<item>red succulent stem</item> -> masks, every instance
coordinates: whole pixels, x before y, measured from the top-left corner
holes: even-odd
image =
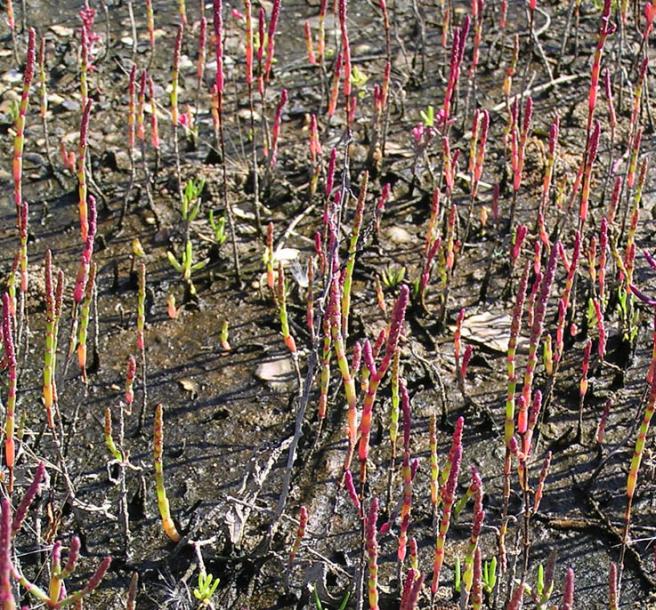
[[[3,498],[0,503],[0,604],[3,610],[15,610],[16,604],[12,588],[12,546],[11,542],[12,534],[12,528],[11,501],[7,498]]]
[[[550,468],[552,456],[552,452],[548,451],[543,463],[538,479],[538,483],[535,490],[534,496],[533,513],[537,513],[543,496],[545,482]]]
[[[15,441],[14,437],[17,382],[17,365],[13,334],[9,295],[5,292],[2,297],[2,326],[5,358],[8,372],[8,387],[5,408],[5,438],[4,442],[5,454],[5,463],[9,472],[8,490],[10,494],[13,492],[14,478],[15,448]]]
[[[288,565],[291,565],[294,561],[299,550],[304,536],[308,521],[308,511],[306,506],[301,506],[299,512],[299,521],[294,541],[289,556]]]
[[[288,96],[287,90],[283,88],[281,91],[279,101],[276,108],[272,133],[270,156],[270,160],[269,164],[272,169],[275,166],[277,158],[278,142],[280,132],[282,117],[282,112],[284,107],[287,102]]]
[[[379,598],[378,589],[378,558],[379,548],[377,540],[377,524],[379,505],[378,499],[374,498],[371,502],[365,523],[365,532],[366,548],[368,564],[368,598],[370,610],[379,610],[378,602]]]
[[[410,518],[412,506],[413,486],[413,476],[411,464],[410,444],[411,422],[411,408],[410,401],[405,381],[400,379],[400,389],[403,418],[403,429],[404,433],[402,470],[403,486],[402,506],[400,515],[401,519],[401,524],[399,534],[397,554],[398,560],[402,565],[405,559]]]
[[[462,458],[462,433],[464,421],[461,417],[457,420],[447,466],[446,482],[441,486],[440,492],[442,505],[442,514],[436,539],[433,562],[431,589],[433,600],[438,590],[440,575],[444,559],[445,542],[450,523],[451,515]]]
[[[281,0],[273,0],[273,4],[267,32],[268,36],[265,62],[263,78],[264,91],[270,79],[271,69],[275,51],[275,39],[280,11]],[[260,38],[260,46],[264,43]]]
[[[365,349],[365,361],[370,371],[371,378],[364,398],[360,426],[360,440],[358,453],[360,462],[360,482],[363,487],[366,480],[367,465],[373,408],[378,388],[391,363],[393,355],[397,348],[409,299],[409,290],[407,286],[403,285],[391,316],[390,324],[385,353],[378,367],[373,364],[373,355],[367,363],[367,353]]]
[[[524,377],[524,381],[522,395],[527,405],[530,400],[534,375],[538,356],[538,347],[543,331],[543,326],[547,308],[547,304],[555,274],[557,263],[557,254],[560,247],[560,242],[558,242],[552,247],[545,272],[540,287],[540,292],[535,311],[531,333],[528,358]]]
[[[574,578],[575,576],[573,568],[568,568],[565,576],[565,580],[563,594],[563,599],[560,606],[560,610],[573,610],[574,606]]]
[[[349,497],[357,511],[359,516],[362,517],[362,512],[360,499],[356,490],[351,470],[346,470],[344,474],[344,486],[346,490]]]

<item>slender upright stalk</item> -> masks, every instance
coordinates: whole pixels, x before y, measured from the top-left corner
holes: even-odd
[[[649,395],[647,403],[636,441],[627,479],[626,490],[627,501],[624,518],[624,529],[622,539],[622,547],[619,562],[619,574],[617,580],[618,600],[621,589],[622,579],[624,568],[624,561],[627,547],[629,543],[629,536],[632,510],[635,491],[637,486],[638,474],[645,449],[651,421],[656,410],[656,375],[653,375],[650,386]]]
[[[8,490],[10,494],[13,492],[14,480],[15,446],[14,432],[17,383],[17,366],[13,335],[12,320],[9,295],[5,292],[2,297],[2,327],[5,359],[7,363],[8,377],[8,387],[5,407],[4,448],[5,452],[4,459],[9,474],[8,481]]]
[[[251,168],[253,184],[253,202],[256,221],[256,226],[261,236],[263,233],[259,197],[259,184],[257,150],[257,142],[255,126],[255,115],[253,81],[253,60],[254,56],[253,39],[253,25],[251,0],[244,0],[245,30],[245,76],[248,92],[250,128],[251,158]],[[259,45],[263,45],[262,40]]]
[[[170,540],[176,543],[180,541],[181,537],[171,517],[169,503],[164,484],[163,459],[163,430],[164,426],[163,417],[163,405],[160,403],[156,405],[154,421],[153,451],[155,478],[157,501],[161,519],[163,531]]]
[[[146,282],[146,271],[145,264],[141,262],[138,269],[138,293],[137,312],[136,335],[136,346],[141,356],[142,376],[142,404],[139,419],[139,430],[142,430],[144,424],[148,398],[147,389],[147,366],[144,331],[145,325],[145,304]]]
[[[462,456],[462,433],[464,421],[461,416],[457,422],[453,437],[445,483],[441,487],[440,492],[442,507],[442,514],[436,539],[434,552],[431,588],[432,599],[434,600],[439,587],[440,575],[444,559],[445,543],[451,520],[451,512],[455,498],[455,494],[460,468]]]
[[[218,107],[218,121],[222,171],[223,176],[222,195],[224,205],[228,218],[230,229],[236,285],[242,285],[239,257],[237,247],[235,223],[232,205],[229,201],[227,191],[227,175],[225,151],[224,119],[223,114],[224,79],[223,56],[223,29],[222,0],[213,0],[213,22],[215,37],[215,49],[217,68],[215,84],[216,88]]]
[[[78,197],[81,242],[86,242],[88,235],[88,227],[89,223],[88,214],[88,195],[86,163],[88,144],[88,132],[92,103],[89,99],[84,106],[80,127],[77,161]]]
[[[35,55],[35,31],[30,29],[29,34],[27,55],[23,78],[23,87],[18,112],[16,119],[12,168],[14,187],[13,193],[17,216],[17,225],[20,221],[20,216],[19,211],[23,203],[22,186],[23,152],[25,141],[25,132],[26,116],[29,103],[29,93],[34,73]]]
[[[179,121],[178,94],[180,64],[181,50],[184,31],[184,26],[181,22],[178,26],[174,47],[172,67],[171,90],[170,96],[171,114],[176,173],[179,201],[183,202],[183,193],[178,133]]]

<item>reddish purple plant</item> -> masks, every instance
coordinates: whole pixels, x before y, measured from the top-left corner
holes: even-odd
[[[523,602],[523,598],[525,589],[524,582],[522,581],[515,585],[515,587],[512,591],[512,594],[506,610],[521,610]]]
[[[452,44],[448,79],[443,102],[443,108],[442,126],[445,131],[449,121],[453,97],[460,75],[461,66],[463,59],[466,40],[469,32],[471,21],[469,15],[466,15],[460,28],[454,31]]]
[[[286,89],[282,89],[280,95],[279,101],[276,108],[272,134],[270,158],[270,166],[271,168],[275,167],[277,158],[278,142],[280,132],[282,117],[282,112],[288,98],[288,94]]]
[[[524,413],[524,422],[518,422],[518,431],[522,436],[522,442],[520,456],[520,460],[527,463],[531,455],[533,434],[538,420],[542,404],[542,394],[540,390],[536,390],[534,394],[530,411],[527,417]]]
[[[538,479],[538,483],[535,490],[534,497],[533,513],[537,513],[543,496],[545,481],[550,468],[552,457],[552,452],[548,451],[543,463]]]
[[[517,135],[516,148],[513,154],[513,158],[516,158],[516,163],[513,167],[513,190],[518,191],[520,187],[525,160],[525,151],[532,120],[533,108],[533,102],[530,96],[526,100],[524,108],[521,132]],[[518,101],[516,99],[514,105],[515,109],[514,112],[516,117],[518,112]],[[516,129],[520,128],[515,119]]]
[[[461,590],[461,605],[466,607],[468,599],[474,583],[475,561],[475,554],[479,549],[478,542],[484,519],[485,519],[485,512],[483,508],[483,491],[482,480],[480,474],[476,468],[471,466],[471,488],[474,501],[471,532],[465,555],[463,581],[464,586]]]
[[[399,610],[415,610],[417,607],[418,599],[423,583],[424,577],[420,574],[418,570],[414,568],[410,568],[407,573],[404,581],[403,586]]]
[[[386,205],[390,197],[391,191],[391,187],[390,183],[385,183],[382,188],[381,193],[376,205],[375,212],[375,228],[376,234],[380,239],[380,231],[382,216]]]
[[[4,460],[9,472],[8,490],[10,494],[13,492],[14,478],[15,446],[14,432],[17,383],[17,363],[13,335],[9,293],[5,292],[2,297],[3,310],[2,325],[2,330],[5,359],[8,371],[8,386],[5,410],[5,438],[4,442],[5,450]]]
[[[12,573],[11,548],[12,528],[11,501],[7,498],[3,498],[0,503],[1,512],[0,513],[0,600],[3,610],[15,610],[16,604],[12,588]]]
[[[348,31],[348,22],[347,11],[348,5],[347,0],[338,0],[338,14],[341,36],[341,46],[343,65],[344,82],[343,89],[345,100],[345,111],[349,127],[351,126],[353,118],[354,110],[353,104],[357,98],[351,98],[352,87],[351,84],[351,78],[352,68],[350,43]]]
[[[427,288],[430,281],[431,274],[433,267],[433,263],[437,254],[441,247],[442,243],[440,238],[436,238],[433,242],[429,250],[426,251],[424,258],[421,274],[418,285],[418,291],[420,302],[425,306],[424,301]]]
[[[264,70],[261,80],[260,92],[262,95],[270,79],[270,74],[275,51],[275,39],[280,11],[281,0],[273,0],[273,4],[270,18],[268,26],[268,32],[266,51],[266,56]],[[260,45],[263,46],[264,36],[260,40]]]
[[[473,610],[481,610],[483,603],[482,571],[482,561],[480,548],[477,546],[474,556],[473,575],[473,580],[471,592],[471,602]]]
[[[413,485],[412,487],[413,476],[411,467],[410,452],[411,410],[410,401],[405,382],[402,378],[400,381],[400,389],[403,418],[403,461],[402,465],[403,487],[403,495],[401,513],[401,523],[399,535],[397,556],[398,560],[401,564],[405,560],[408,530],[412,505]]]
[[[471,7],[471,18],[473,22],[474,34],[472,57],[469,72],[470,79],[474,77],[479,60],[480,45],[482,37],[484,10],[484,0],[472,0]]]
[[[565,580],[563,594],[563,599],[560,606],[559,610],[573,610],[574,606],[574,571],[572,568],[568,568],[565,576]]]
[[[336,157],[337,153],[336,148],[331,148],[326,175],[325,194],[327,199],[329,199],[332,193],[334,182],[336,163]]]
[[[542,195],[538,210],[538,218],[537,223],[538,235],[544,246],[549,248],[550,242],[546,225],[545,217],[547,206],[549,202],[550,194],[557,154],[557,149],[560,126],[560,119],[558,115],[550,127],[548,155],[543,180]]]
[[[455,498],[455,494],[462,458],[462,433],[465,419],[459,417],[456,423],[447,464],[442,476],[444,482],[440,488],[440,492],[442,507],[442,514],[435,546],[433,562],[433,571],[431,585],[431,591],[434,598],[439,586],[439,579],[444,559],[445,542],[449,527],[452,509]]]
[[[534,375],[538,356],[537,350],[543,331],[543,326],[546,313],[547,304],[555,274],[557,263],[557,254],[560,247],[560,242],[558,242],[552,247],[545,273],[540,286],[540,292],[533,318],[529,348],[529,353],[524,378],[524,382],[522,395],[527,405],[530,400]]]
[[[588,110],[587,137],[589,141],[596,103],[598,86],[601,67],[601,61],[604,47],[607,37],[615,31],[615,26],[611,19],[611,0],[605,0],[600,22],[598,34],[597,44],[593,60],[588,98]]]
[[[378,555],[379,549],[377,539],[377,524],[379,505],[378,499],[376,497],[371,501],[365,524],[365,529],[366,547],[368,563],[368,597],[370,610],[378,610]]]
[[[220,101],[223,95],[224,87],[223,48],[223,28],[222,5],[222,0],[213,0],[213,25],[215,37],[215,52],[217,67],[216,78],[215,82]],[[262,46],[262,37],[259,42]]]
[[[526,236],[528,232],[526,225],[520,224],[515,231],[511,249],[511,266],[514,267],[514,265],[521,252],[521,248],[524,242]]]
[[[598,268],[598,288],[599,300],[603,306],[605,302],[605,284],[608,243],[608,222],[606,217],[603,217],[601,221],[600,230]]]
[[[136,375],[137,365],[136,360],[133,355],[129,355],[127,360],[126,371],[126,378],[124,394],[124,398],[126,405],[128,414],[131,413],[132,406],[134,399],[134,390],[133,386]]]
[[[623,178],[619,175],[615,177],[612,193],[609,203],[607,217],[609,226],[613,225],[619,202],[623,187]]]
[[[517,201],[517,195],[520,189],[525,161],[525,151],[532,119],[533,107],[532,97],[528,96],[525,103],[521,130],[519,123],[519,99],[516,97],[511,107],[511,126],[510,130],[511,142],[511,165],[513,173],[513,196],[510,214],[510,227],[513,228]]]
[[[353,504],[357,511],[359,516],[362,516],[362,513],[360,499],[355,488],[352,474],[350,470],[346,470],[344,474],[344,482],[345,488]]]
[[[93,254],[95,237],[97,225],[95,199],[91,194],[88,199],[89,206],[87,230],[87,235],[84,247],[81,255],[73,294],[75,303],[79,305],[83,298]]]
[[[308,511],[306,506],[301,506],[299,512],[299,521],[294,541],[288,559],[288,565],[291,565],[294,561],[299,550],[304,536],[308,521]]]
[[[584,167],[583,180],[579,213],[579,220],[581,228],[587,220],[589,199],[590,193],[592,168],[596,159],[598,148],[601,128],[599,121],[595,120],[593,129],[589,137],[589,141],[586,159]]]
[[[405,314],[409,299],[409,290],[407,286],[403,285],[391,316],[385,352],[380,364],[376,366],[372,352],[367,353],[366,344],[364,352],[365,361],[371,377],[363,402],[360,430],[359,456],[360,464],[360,482],[362,486],[366,480],[366,473],[373,408],[378,388],[391,363],[394,352],[396,351],[405,317]]]

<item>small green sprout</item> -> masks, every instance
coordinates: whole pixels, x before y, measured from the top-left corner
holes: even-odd
[[[545,571],[543,565],[539,564],[537,571],[536,582],[535,586],[537,598],[539,604],[538,608],[540,609],[546,606],[554,590],[553,577],[549,583],[545,583]]]
[[[587,304],[586,317],[587,323],[589,328],[594,328],[596,325],[596,311],[594,305],[594,300],[590,297]]]
[[[544,591],[544,585],[545,587],[544,578],[544,568],[542,564],[539,564],[537,569],[536,586],[536,592],[539,598],[541,597]]]
[[[489,561],[486,560],[483,565],[483,572],[482,577],[484,589],[488,595],[492,594],[496,585],[497,579],[497,560],[494,555]]]
[[[402,266],[390,265],[382,271],[382,279],[384,286],[389,289],[393,289],[397,287],[401,284],[405,277],[406,269]]]
[[[321,601],[318,595],[316,587],[312,587],[313,598],[316,610],[323,610],[323,606]]]
[[[210,574],[205,574],[201,572],[198,576],[198,587],[194,589],[193,593],[195,597],[199,601],[202,606],[208,606],[219,584],[220,580],[219,578],[215,578]]]
[[[351,76],[351,80],[352,84],[358,91],[358,97],[363,98],[365,94],[364,88],[367,82],[369,77],[356,66],[353,66]]]
[[[460,593],[461,589],[462,578],[461,567],[461,561],[458,555],[454,569],[454,589],[456,593]]]
[[[420,291],[421,286],[421,282],[420,278],[418,278],[412,282],[412,293],[413,297],[415,300],[420,299],[421,296]]]
[[[221,325],[219,339],[221,347],[225,351],[230,351],[231,347],[229,341],[229,324],[228,320],[223,320]]]
[[[434,127],[435,119],[435,114],[433,105],[428,105],[425,111],[421,110],[420,115],[425,127],[428,128]]]
[[[180,207],[180,210],[182,218],[185,222],[192,222],[197,216],[200,210],[200,197],[203,191],[205,184],[205,179],[201,178],[197,179],[191,179],[186,182]]]
[[[637,309],[632,307],[630,293],[625,290],[623,286],[618,291],[618,307],[621,319],[623,323],[623,339],[634,345],[639,330],[638,321],[639,315]]]
[[[188,240],[179,261],[173,252],[167,250],[167,259],[173,268],[182,275],[184,281],[188,283],[192,295],[196,295],[196,289],[191,279],[192,273],[203,269],[208,263],[210,259],[204,259],[195,263],[193,261],[193,248],[191,240]]]
[[[16,100],[12,100],[9,106],[8,110],[9,116],[12,122],[16,124],[17,118],[18,120],[20,110],[18,102]]]
[[[210,209],[209,216],[209,222],[214,234],[214,238],[216,243],[219,247],[223,245],[227,239],[227,235],[225,229],[226,221],[224,215],[215,220],[214,211]]]

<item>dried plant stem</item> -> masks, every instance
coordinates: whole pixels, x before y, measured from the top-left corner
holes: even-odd
[[[142,167],[144,175],[144,185],[146,191],[148,206],[154,218],[156,230],[159,230],[161,226],[159,215],[157,212],[155,205],[151,187],[151,178],[148,166],[146,151],[146,145],[145,140],[141,140],[141,145]],[[177,171],[179,172],[179,159],[177,153],[176,156],[178,163]],[[178,172],[178,183],[180,186],[179,178],[180,176]],[[176,149],[177,147],[177,135],[176,137]]]
[[[132,58],[133,63],[137,53],[137,30],[133,7],[133,0],[127,0],[128,13],[131,31],[132,44],[131,46]]]
[[[118,232],[122,231],[126,214],[128,210],[129,202],[133,189],[136,176],[136,170],[133,151],[128,149],[128,154],[130,165],[130,176],[127,190],[126,190],[117,226]]]
[[[46,67],[46,43],[45,38],[42,34],[40,41],[38,57],[39,77],[39,86],[41,106],[40,111],[41,121],[44,137],[46,157],[50,174],[54,177],[62,188],[66,187],[65,183],[61,175],[55,168],[53,161],[50,143],[47,114],[48,110],[47,84]]]
[[[227,190],[227,175],[224,126],[223,101],[223,93],[222,89],[217,89],[218,115],[218,130],[223,182],[222,187],[222,197],[225,211],[228,217],[228,222],[230,228],[234,270],[236,284],[241,287],[242,284],[241,273],[239,256],[237,246],[235,221],[231,202],[229,200]]]
[[[119,431],[118,435],[119,449],[121,455],[121,459],[118,464],[119,468],[119,516],[123,533],[124,554],[126,559],[129,559],[131,555],[131,535],[129,521],[128,499],[127,486],[127,471],[129,456],[125,448],[125,407],[123,401],[119,401]]]
[[[138,275],[138,291],[136,345],[141,357],[142,379],[142,403],[139,418],[138,429],[140,433],[144,427],[148,396],[147,389],[147,364],[144,333],[145,323],[145,302],[146,280],[146,272],[145,265],[142,261],[139,266]]]
[[[391,70],[392,60],[391,37],[390,20],[385,2],[381,2],[381,8],[383,11],[383,23],[385,35],[385,48],[386,66],[390,66]],[[381,160],[384,159],[389,125],[390,108],[389,105],[389,93],[383,89],[383,101],[384,105],[382,131],[381,154]],[[396,10],[396,1],[394,5]],[[325,67],[323,71],[325,76]],[[389,82],[386,87],[389,88]],[[323,82],[326,81],[324,76]]]
[[[257,144],[256,139],[254,99],[253,88],[252,81],[248,83],[248,98],[249,104],[250,126],[251,153],[253,198],[257,232],[262,236],[264,235],[263,230],[261,216],[259,196],[259,178],[257,152]]]

